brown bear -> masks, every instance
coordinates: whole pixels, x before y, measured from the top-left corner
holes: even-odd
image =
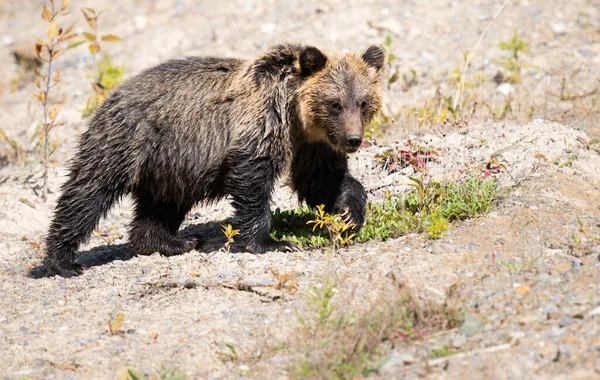
[[[88,128],[80,137],[78,150],[70,164],[70,173],[59,198],[47,238],[48,253],[45,263],[51,272],[66,277],[80,274],[84,268],[74,260],[79,246],[87,241],[101,219],[123,195],[131,194],[135,203],[135,213],[131,225],[130,242],[136,254],[145,255],[158,252],[166,256],[177,255],[194,249],[199,241],[195,237],[178,238],[176,234],[187,213],[201,200],[218,200],[229,195],[236,210],[235,219],[240,230],[240,239],[252,253],[295,249],[292,243],[273,239],[269,232],[271,219],[270,198],[278,175],[290,170],[291,186],[301,200],[312,206],[324,204],[328,212],[345,213],[357,226],[363,226],[366,209],[366,193],[362,185],[348,173],[347,153],[355,152],[361,144],[364,128],[382,106],[379,73],[384,61],[384,53],[379,47],[371,46],[361,56],[351,53],[324,53],[315,47],[284,43],[271,48],[255,60],[207,57],[194,57],[169,61],[140,73],[113,90],[93,115]]]

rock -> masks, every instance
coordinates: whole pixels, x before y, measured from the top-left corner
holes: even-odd
[[[588,317],[594,317],[592,316],[600,315],[600,306],[597,307],[590,311],[588,315],[590,316]]]
[[[138,15],[134,17],[134,22],[135,28],[139,31],[141,31],[145,29],[147,25],[147,20],[145,16],[143,15]]]
[[[267,34],[272,34],[275,29],[277,25],[274,23],[264,23],[260,25],[260,29],[262,33]]]
[[[556,362],[565,362],[569,360],[573,353],[573,349],[571,345],[569,344],[568,344],[563,343],[559,344],[558,350],[554,359],[552,359]]]
[[[461,333],[458,333],[454,335],[452,342],[452,346],[457,349],[463,346],[466,341],[466,336]]]
[[[501,94],[506,96],[513,92],[514,92],[514,87],[509,83],[502,83],[497,87],[496,91]]]
[[[544,309],[544,314],[547,320],[548,319],[559,319],[562,314],[559,308],[554,304],[548,304]]]
[[[551,28],[556,37],[557,36],[558,36],[566,34],[567,28],[566,24],[562,23],[553,23],[551,26]]]
[[[572,270],[577,271],[578,271],[581,266],[583,265],[581,260],[579,258],[575,258],[572,262]]]
[[[383,375],[387,377],[391,377],[396,376],[401,369],[406,365],[414,363],[416,361],[412,355],[405,353],[400,353],[395,351],[386,358],[384,364],[380,366],[378,370],[379,374]]]
[[[567,316],[563,316],[565,317],[560,318],[559,323],[559,327],[563,327],[567,326],[571,324],[576,321],[571,317]]]
[[[459,334],[463,334],[468,337],[475,335],[481,328],[482,324],[481,320],[477,315],[467,314],[464,321],[462,325],[458,331]]]

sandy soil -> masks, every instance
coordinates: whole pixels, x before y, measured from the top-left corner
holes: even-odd
[[[89,244],[83,247],[79,260],[90,268],[79,278],[31,278],[43,254],[43,239],[76,137],[86,126],[79,113],[90,93],[88,75],[93,71],[91,58],[83,47],[66,52],[60,64],[64,79],[57,89],[57,98],[64,103],[61,119],[67,124],[52,135],[59,144],[50,177],[51,195],[46,203],[39,198],[41,167],[34,152],[23,162],[12,161],[0,169],[0,379],[123,378],[127,367],[152,375],[164,367],[179,368],[191,378],[288,378],[299,357],[290,349],[278,349],[282,343],[293,348],[304,337],[298,315],[307,309],[307,292],[332,277],[338,284],[333,303],[338,310],[361,310],[401,282],[418,302],[444,304],[452,288],[468,314],[479,320],[480,330],[467,338],[454,328],[385,347],[381,355],[386,362],[372,378],[600,378],[600,155],[585,144],[599,134],[597,112],[590,107],[591,97],[569,102],[549,99],[552,110],[536,110],[533,122],[514,118],[498,122],[475,116],[466,127],[425,130],[409,125],[396,125],[381,142],[388,145],[418,139],[437,148],[440,157],[427,168],[436,179],[456,179],[497,157],[508,169],[497,175],[505,194],[490,215],[454,224],[441,240],[431,241],[417,234],[385,242],[371,242],[342,249],[334,254],[327,250],[264,254],[226,253],[219,225],[232,212],[228,202],[195,209],[186,219],[181,233],[202,232],[209,239],[199,250],[177,257],[134,257],[127,244],[127,224],[132,211],[127,199],[102,222]],[[115,61],[126,66],[129,75],[171,57],[198,54],[252,57],[271,43],[290,39],[325,47],[359,51],[393,33],[400,72],[419,71],[421,80],[405,91],[399,81],[388,94],[398,107],[414,107],[430,96],[453,68],[461,65],[461,51],[472,48],[500,3],[488,1],[330,2],[200,2],[158,0],[153,10],[148,2],[87,1],[76,5],[108,10],[100,28],[121,35],[122,41],[106,47]],[[557,1],[535,2],[515,1],[492,26],[481,50],[481,60],[473,67],[492,76],[497,71],[492,59],[502,56],[496,45],[518,28],[533,45],[529,57],[541,70],[525,73],[520,91],[542,91],[536,83],[546,83],[556,93],[564,76],[576,95],[594,90],[600,64],[598,1],[574,1],[567,8]],[[26,97],[34,87],[25,77],[13,93],[10,81],[18,77],[17,67],[5,58],[0,65],[6,76],[1,79],[0,127],[23,146],[29,145],[39,119],[39,106]],[[45,32],[37,18],[39,3],[31,1],[1,1],[0,56],[9,57],[11,51]],[[374,162],[374,156],[384,147],[371,146],[352,156],[352,171],[366,185],[371,201],[382,198],[386,189],[400,193],[408,190],[410,168],[390,175]],[[287,186],[278,187],[272,207],[291,208],[297,205]],[[278,288],[277,272],[297,278],[297,289]],[[125,315],[118,334],[111,335],[108,324],[112,312]],[[448,345],[454,354],[436,359],[431,353]],[[10,148],[0,141],[0,156],[12,157]],[[568,125],[544,121],[540,118],[560,120]],[[490,99],[501,96],[492,89]]]

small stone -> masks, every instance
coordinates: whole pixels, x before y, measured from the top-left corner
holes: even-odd
[[[143,15],[138,15],[134,17],[134,22],[135,28],[139,31],[143,30],[146,28],[147,24],[147,20],[145,16]]]
[[[506,96],[513,92],[514,92],[514,87],[509,83],[502,83],[497,87],[496,91],[501,94]]]
[[[575,321],[574,319],[568,316],[563,316],[565,317],[560,318],[559,323],[559,327],[563,327],[567,326],[571,324]]]
[[[452,346],[457,349],[463,346],[466,341],[466,336],[461,333],[458,333],[454,335],[452,342]]]
[[[571,345],[562,343],[560,344],[559,345],[558,350],[554,359],[552,359],[556,362],[565,362],[569,360],[573,353],[573,349]]]
[[[599,306],[595,308],[589,312],[589,317],[594,317],[592,316],[600,315],[600,306]]]
[[[459,334],[463,334],[468,337],[475,335],[481,328],[482,324],[481,320],[477,315],[467,314],[464,321],[462,325],[458,331]]]
[[[415,359],[412,355],[405,353],[401,353],[394,351],[385,361],[383,365],[380,366],[378,370],[379,374],[389,377],[395,376],[404,366],[409,364],[414,363]]]
[[[560,318],[561,314],[560,309],[554,304],[548,304],[544,309],[544,315],[545,315],[547,319],[556,319]]]
[[[275,29],[277,25],[274,23],[264,23],[260,25],[260,29],[262,33],[267,34],[272,34]]]
[[[575,258],[572,262],[572,266],[571,266],[573,271],[578,271],[581,266],[583,265],[581,260],[579,258]]]
[[[515,293],[520,294],[526,295],[527,294],[530,292],[530,288],[525,285],[520,285],[515,289]]]
[[[600,373],[600,357],[597,357],[594,361],[594,368],[597,373]]]
[[[558,36],[566,34],[567,28],[567,26],[563,23],[553,23],[551,26],[551,28],[553,32],[556,36]]]

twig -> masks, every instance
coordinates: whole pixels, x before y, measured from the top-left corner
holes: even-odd
[[[477,355],[481,354],[485,354],[492,353],[508,349],[509,349],[513,346],[510,343],[489,347],[483,349],[460,353],[446,357],[431,360],[426,363],[430,366],[434,366],[438,365],[443,364],[452,359],[460,359]]]
[[[457,90],[453,107],[455,110],[460,101],[460,109],[462,112],[462,97],[464,90],[466,75],[471,62],[474,57],[472,53],[476,51],[479,47],[483,39],[487,34],[488,31],[498,17],[504,9],[512,0],[506,0],[499,9],[488,24],[484,31],[480,36],[472,52],[469,52],[466,57],[465,64],[465,68],[461,76],[461,81],[460,86]]]

